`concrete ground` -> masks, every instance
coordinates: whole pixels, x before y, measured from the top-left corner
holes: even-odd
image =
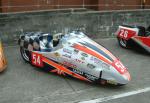
[[[8,67],[6,71],[0,74],[0,103],[70,103],[87,102],[91,103],[89,100],[93,100],[93,102],[92,103],[96,103],[95,99],[99,99],[100,100],[96,102],[113,103],[149,103],[150,91],[149,92],[150,84],[150,56],[136,52],[136,51],[124,49],[118,46],[117,40],[115,39],[97,39],[96,41],[99,43],[103,45],[111,51],[114,55],[118,57],[129,70],[130,73],[132,77],[132,80],[126,85],[121,87],[111,86],[106,86],[96,85],[81,81],[76,79],[59,76],[54,74],[45,72],[28,64],[24,62],[20,55],[18,46],[13,47],[5,47],[5,53],[7,57],[8,61]],[[144,90],[141,92],[135,93],[135,92],[140,90]],[[118,96],[118,99],[113,97]],[[124,93],[128,94],[125,96]],[[144,89],[148,88],[148,90]]]

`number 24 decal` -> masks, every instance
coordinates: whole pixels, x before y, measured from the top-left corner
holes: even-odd
[[[120,34],[121,37],[127,38],[128,36],[128,31],[123,29],[121,29]]]
[[[36,53],[32,52],[31,58],[32,60],[32,64],[39,67],[43,67],[42,56],[41,54]]]

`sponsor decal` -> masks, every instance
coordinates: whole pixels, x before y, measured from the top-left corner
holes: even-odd
[[[57,52],[56,52],[53,54],[57,57],[60,57],[60,54]]]
[[[81,63],[86,63],[84,61],[77,59],[75,59],[76,62]]]
[[[110,70],[110,66],[107,64],[106,63],[102,63],[102,67],[103,69],[107,69]]]
[[[94,81],[98,79],[98,78],[94,76],[89,74],[85,74],[86,78],[91,80]]]
[[[78,74],[83,75],[85,73],[81,71],[76,69],[73,69],[73,72]]]
[[[65,54],[61,56],[68,58],[71,58],[71,55]]]
[[[56,68],[56,69],[51,70],[50,72],[60,74],[58,75],[62,75],[66,76],[65,72],[62,70]]]
[[[74,54],[78,54],[79,52],[79,50],[75,49],[74,50]]]
[[[82,53],[80,54],[84,57],[88,57],[88,54],[84,53]]]
[[[66,49],[68,48],[63,48],[63,52],[70,54],[72,54],[72,50]]]
[[[92,61],[97,64],[102,64],[102,60],[101,62],[99,59],[92,56],[90,59]]]
[[[85,57],[81,57],[82,60],[85,60]]]
[[[93,69],[96,67],[92,64],[89,64],[88,62],[87,66],[88,68]]]
[[[63,64],[69,67],[75,68],[78,67],[74,64],[70,62],[64,61]]]

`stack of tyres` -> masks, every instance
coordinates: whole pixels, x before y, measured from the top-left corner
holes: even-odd
[[[5,57],[4,54],[3,47],[1,41],[0,42],[0,72],[1,72],[5,70],[7,66],[7,62]]]

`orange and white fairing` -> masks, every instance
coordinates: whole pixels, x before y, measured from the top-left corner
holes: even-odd
[[[4,55],[3,47],[1,41],[0,44],[0,72],[4,71],[6,69],[7,65],[6,59]]]
[[[36,33],[26,33],[20,36],[19,44],[20,46],[21,55],[26,62],[28,62],[37,67],[46,69],[51,72],[54,73],[54,72],[60,75],[71,76],[77,78],[81,80],[97,83],[102,83],[100,84],[108,83],[118,85],[123,85],[128,83],[131,79],[130,75],[127,68],[110,52],[105,48],[102,45],[98,44],[92,40],[83,33],[78,31],[74,31],[67,34],[60,33],[58,34],[50,35],[52,34]],[[55,38],[57,38],[58,42],[56,42]],[[29,49],[29,47],[31,48],[33,49]],[[36,46],[34,45],[37,44]]]

